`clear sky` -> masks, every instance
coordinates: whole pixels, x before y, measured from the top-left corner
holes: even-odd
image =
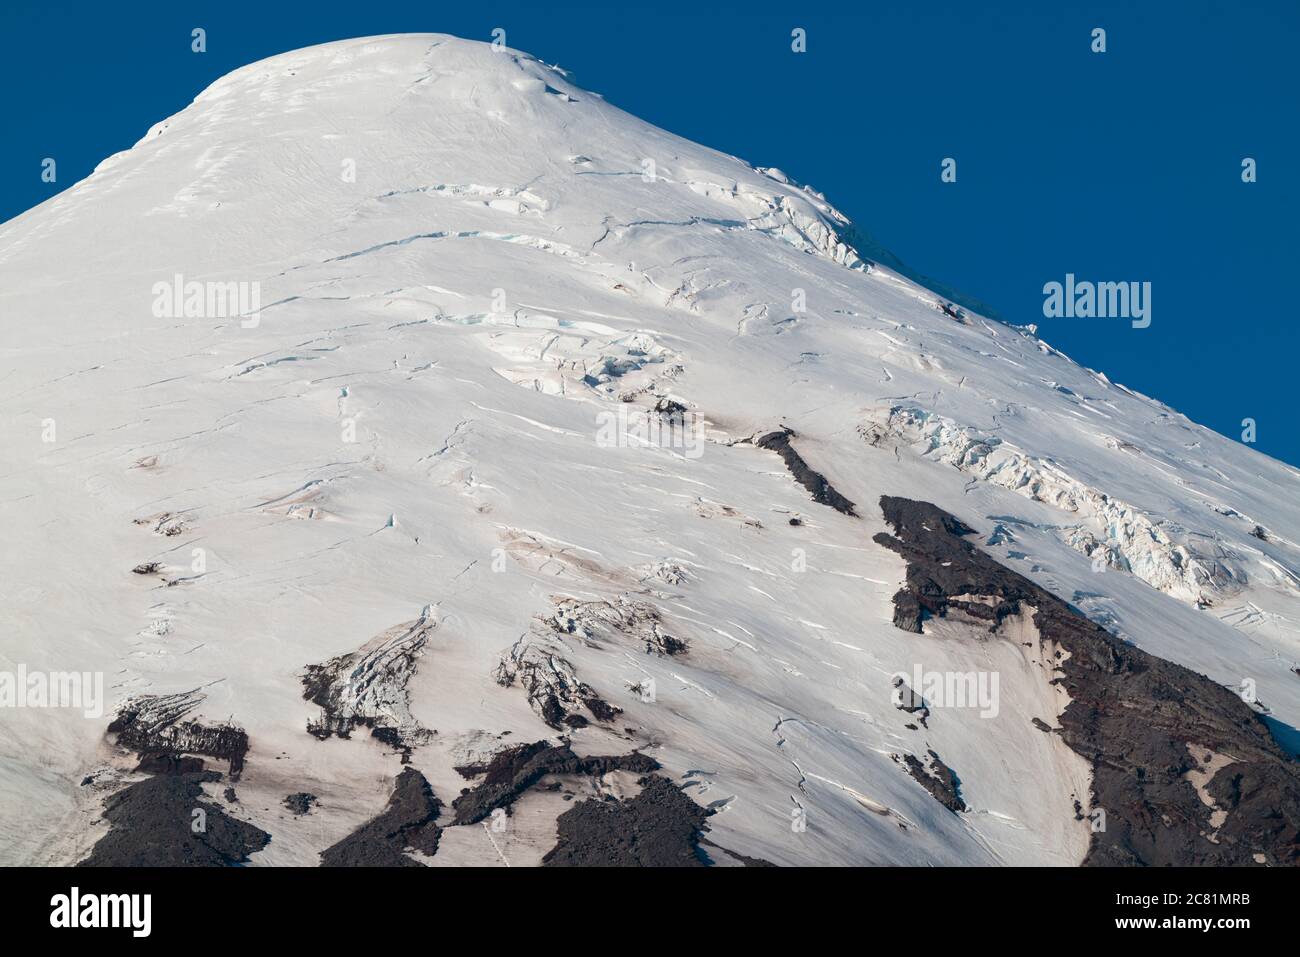
[[[1294,0],[1095,2],[1026,0],[849,2],[652,3],[472,2],[161,3],[75,4],[6,0],[0,10],[0,79],[5,137],[0,156],[0,220],[7,220],[87,175],[103,157],[134,144],[154,122],[181,109],[211,81],[238,66],[286,50],[342,38],[400,32],[442,32],[487,40],[502,27],[508,44],[568,69],[579,84],[665,129],[813,185],[860,227],[916,270],[986,305],[1007,322],[1039,324],[1041,336],[1073,358],[1240,441],[1243,418],[1257,421],[1257,449],[1300,465],[1296,394],[1300,348],[1295,301],[1287,298],[1298,254],[1300,123],[1300,4]],[[1126,319],[1043,318],[1043,285],[1069,273],[1082,280],[1151,282],[1151,326],[1136,330]],[[58,183],[40,181],[44,157],[58,160]],[[190,52],[192,28],[207,30],[207,53]],[[941,162],[956,159],[957,182],[941,183]],[[1242,183],[1242,159],[1257,162],[1257,183]],[[791,51],[791,30],[807,31],[807,52]],[[1106,53],[1092,53],[1092,30],[1106,29]]]

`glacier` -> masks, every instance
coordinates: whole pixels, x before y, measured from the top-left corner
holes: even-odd
[[[908,562],[873,539],[891,532],[877,502],[891,495],[931,502],[971,527],[983,552],[1142,652],[1185,667],[1232,693],[1291,756],[1300,743],[1300,473],[1073,362],[1028,329],[965,312],[855,248],[853,224],[814,188],[641,122],[529,54],[437,34],[343,40],[276,56],[232,72],[73,187],[0,227],[3,568],[1,671],[103,673],[110,715],[169,714],[132,741],[75,708],[0,708],[0,864],[84,861],[107,832],[105,801],[149,777],[139,756],[154,746],[220,761],[235,730],[247,738],[240,770],[188,783],[253,835],[235,850],[254,865],[315,865],[413,794],[412,845],[380,854],[432,865],[528,865],[569,858],[591,798],[638,813],[667,792],[706,810],[710,862],[839,865],[1079,865],[1093,840],[1090,762],[1051,731],[1070,702],[1028,608],[985,625],[986,595],[961,595],[917,633],[894,625]],[[1000,707],[902,709],[894,676],[996,672]],[[156,283],[257,284],[257,306],[154,311]],[[539,754],[550,756],[492,800],[503,815],[457,824],[452,799]],[[1226,757],[1189,739],[1183,788],[1211,804]],[[857,514],[815,501],[785,450]],[[283,807],[286,794],[320,799],[302,816]]]

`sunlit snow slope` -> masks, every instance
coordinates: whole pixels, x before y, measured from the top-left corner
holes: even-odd
[[[0,228],[1,670],[104,672],[108,702],[100,718],[72,709],[0,709],[0,863],[76,863],[104,835],[103,799],[138,778],[135,758],[105,733],[114,708],[139,696],[197,692],[191,718],[243,727],[250,746],[231,813],[272,835],[252,864],[306,864],[383,809],[402,766],[397,747],[359,731],[346,738],[308,734],[322,707],[303,698],[306,668],[364,649],[383,669],[399,658],[406,685],[343,688],[357,716],[385,715],[444,804],[470,784],[455,769],[507,745],[568,736],[578,754],[646,754],[710,816],[708,839],[736,854],[784,864],[1079,864],[1089,843],[1089,766],[1047,732],[1065,703],[1027,642],[984,636],[953,621],[917,636],[891,623],[904,561],[876,543],[882,494],[932,501],[977,529],[981,547],[1130,642],[1250,696],[1284,747],[1295,751],[1300,695],[1300,473],[1072,362],[1026,330],[944,312],[936,295],[856,255],[848,222],[813,190],[640,122],[530,56],[439,35],[346,40],[275,57],[231,73],[73,188]],[[556,815],[591,794],[634,794],[637,775],[615,771],[523,794],[504,827],[446,826],[431,864],[534,864],[556,844]],[[913,671],[998,673],[998,714],[936,705],[924,723],[898,706],[893,674]],[[165,314],[153,287],[181,281],[260,283],[260,316]],[[801,458],[855,505],[856,517],[814,501],[775,452],[750,440],[786,425]],[[932,752],[957,773],[966,810],[955,814],[908,773],[905,756]],[[673,406],[693,426],[649,442],[627,435]],[[546,692],[586,721],[546,724]],[[314,793],[320,805],[298,817],[281,804],[291,792]],[[586,694],[622,712],[609,721],[582,709]]]

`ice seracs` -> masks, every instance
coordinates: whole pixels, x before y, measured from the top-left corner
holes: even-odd
[[[1184,529],[1169,530],[1163,520],[1154,520],[1131,505],[1076,480],[1049,459],[1032,458],[994,435],[982,434],[962,427],[946,418],[915,407],[893,406],[874,415],[862,434],[873,446],[888,438],[903,441],[919,454],[947,464],[982,481],[991,482],[1078,517],[1083,523],[1065,525],[1056,530],[1062,539],[1092,560],[1094,569],[1113,568],[1129,572],[1159,590],[1206,608],[1247,581],[1240,557],[1215,538]]]

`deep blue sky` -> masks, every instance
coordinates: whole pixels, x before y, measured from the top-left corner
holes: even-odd
[[[1292,0],[1096,2],[1024,0],[712,4],[657,0],[652,4],[501,3],[367,2],[62,4],[6,0],[0,14],[0,84],[6,140],[0,154],[0,221],[8,219],[87,175],[102,158],[135,142],[154,122],[183,108],[206,84],[237,66],[286,50],[345,37],[401,32],[446,32],[487,41],[494,26],[506,28],[508,44],[572,71],[576,83],[671,131],[809,183],[911,267],[987,304],[1008,322],[1039,322],[1042,337],[1074,358],[1238,440],[1245,417],[1258,421],[1257,449],[1300,465],[1300,435],[1294,393],[1300,359],[1297,306],[1289,296],[1299,248],[1297,62],[1300,4]],[[1151,280],[1154,322],[1143,331],[1122,320],[1042,318],[1042,285],[1067,273],[1096,280]],[[1246,155],[1258,160],[1258,183],[1242,184],[1239,165]],[[208,53],[190,53],[190,29],[207,29]],[[59,183],[40,182],[40,161],[57,158]],[[958,160],[957,184],[939,182],[943,157]],[[808,30],[808,53],[791,53],[790,30]],[[1107,53],[1090,53],[1090,30],[1107,29]]]

